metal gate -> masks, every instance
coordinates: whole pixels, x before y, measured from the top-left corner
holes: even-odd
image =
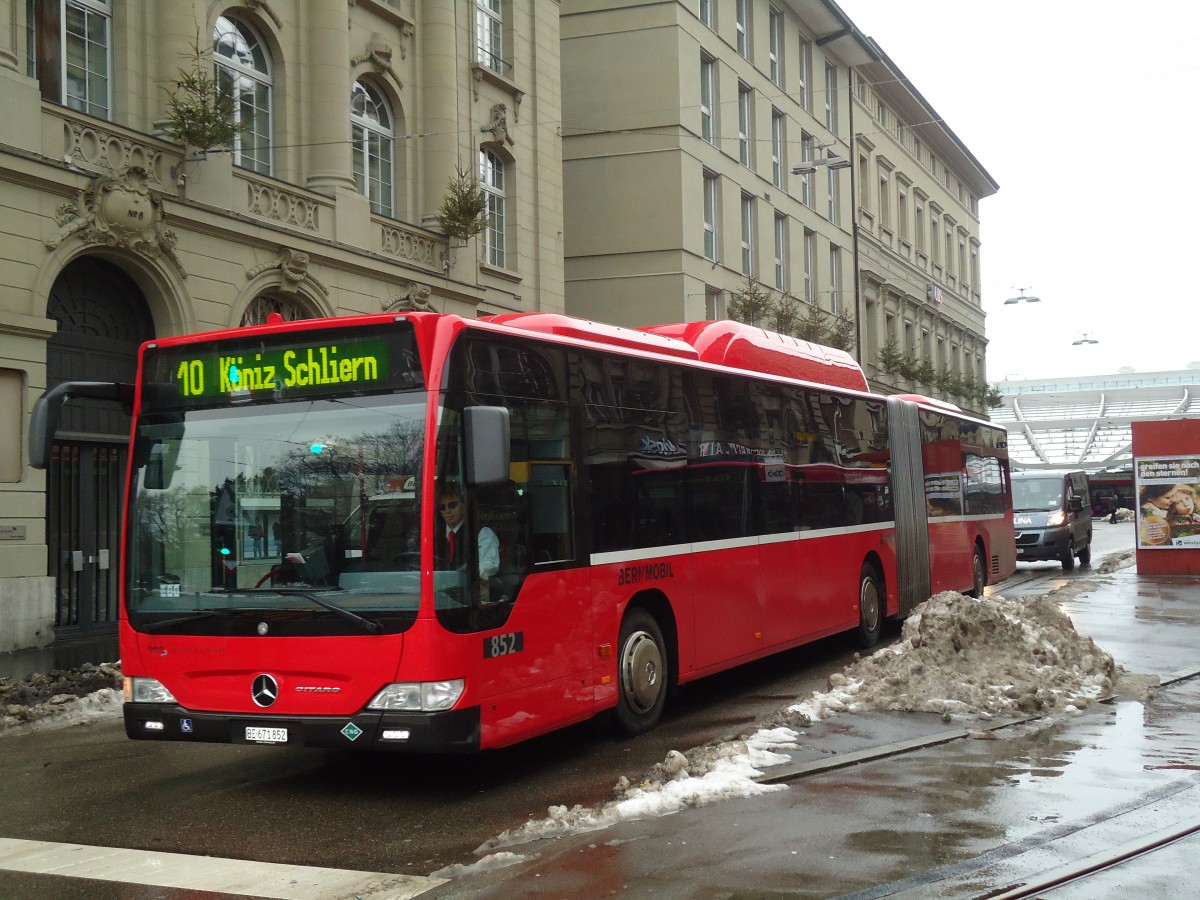
[[[63,410],[47,476],[47,518],[48,573],[56,578],[56,633],[60,636],[114,631],[118,620],[120,528],[130,423],[129,415],[115,403],[68,403]],[[153,324],[143,295],[129,276],[112,263],[93,257],[82,257],[69,264],[57,278],[48,299],[47,313],[60,327],[47,346],[47,387],[71,380],[131,382],[136,377],[138,343],[153,337]]]
[[[67,442],[53,445],[51,464],[47,474],[48,505],[53,512],[48,538],[48,548],[52,571],[57,576],[55,626],[60,633],[67,630],[85,633],[96,630],[109,630],[118,620],[120,522],[127,452],[123,445]]]

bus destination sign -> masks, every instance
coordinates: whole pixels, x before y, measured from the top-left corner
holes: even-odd
[[[290,399],[339,392],[370,392],[419,386],[421,380],[412,333],[381,335],[349,331],[332,334],[309,332],[298,340],[293,334],[274,344],[261,340],[185,345],[147,350],[145,382],[173,386],[174,401],[168,405],[198,406],[217,405],[232,401]],[[164,402],[162,395],[157,393],[154,405]],[[395,365],[396,359],[407,360],[408,364]]]

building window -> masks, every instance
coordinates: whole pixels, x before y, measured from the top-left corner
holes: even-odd
[[[940,263],[940,225],[938,216],[931,214],[929,231],[930,241],[930,250],[932,258],[932,262],[936,265]]]
[[[837,68],[832,64],[826,63],[825,68],[825,124],[829,131],[836,135],[838,131],[838,113],[836,83],[837,79]]]
[[[480,153],[480,184],[487,200],[488,224],[483,233],[484,262],[502,268],[507,267],[506,240],[506,216],[505,165],[501,158],[493,151],[484,149]]]
[[[829,259],[830,311],[835,314],[840,314],[841,306],[841,248],[831,244],[829,251]]]
[[[909,240],[908,205],[908,196],[906,191],[902,185],[898,192],[897,216],[896,229],[898,237],[901,241],[906,242]]]
[[[891,228],[890,209],[890,187],[889,172],[885,169],[881,167],[879,171],[878,188],[879,186],[879,222],[882,227],[887,228]]]
[[[394,213],[394,136],[391,113],[383,99],[371,86],[355,81],[351,95],[351,114],[354,175],[359,191],[367,196],[373,213],[391,217]]]
[[[814,289],[814,280],[816,276],[815,266],[816,258],[815,253],[816,235],[811,230],[805,229],[803,242],[804,262],[804,278],[803,299],[811,305],[815,300]]]
[[[504,72],[503,44],[503,24],[501,0],[477,0],[476,13],[477,46],[478,60],[481,64],[498,73]]]
[[[800,58],[799,73],[799,87],[798,94],[800,105],[807,111],[811,111],[812,105],[812,64],[813,58],[811,41],[802,34],[799,39]]]
[[[755,273],[754,266],[754,223],[755,201],[753,196],[743,193],[741,199],[741,272],[748,277],[753,277]]]
[[[782,65],[783,55],[782,41],[783,23],[782,13],[773,6],[769,10],[769,78],[775,85],[782,85],[783,81]]]
[[[971,285],[967,283],[969,276],[968,262],[966,244],[964,235],[960,232],[958,238],[958,255],[957,274],[960,280],[963,293],[969,293]]]
[[[826,166],[827,180],[828,210],[828,219],[831,224],[840,224],[840,187],[839,170]]]
[[[750,54],[749,39],[749,0],[735,0],[736,4],[736,48],[739,55],[748,59]]]
[[[705,291],[705,318],[711,321],[725,318],[726,314],[726,310],[724,294],[720,289],[710,286],[706,286]]]
[[[715,63],[712,58],[702,54],[700,68],[700,86],[701,98],[700,103],[701,125],[701,134],[704,140],[714,144],[715,138],[714,116],[715,104]]]
[[[774,250],[775,288],[786,293],[787,287],[787,216],[776,213],[774,223]]]
[[[703,196],[704,200],[704,255],[706,259],[714,262],[718,261],[718,239],[717,224],[718,196],[717,191],[718,179],[716,174],[705,171],[704,176]]]
[[[233,98],[234,121],[240,128],[233,141],[232,155],[235,165],[263,174],[271,173],[271,121],[272,81],[268,57],[261,43],[248,27],[237,20],[222,16],[217,19],[213,32],[215,69],[218,90]]]
[[[811,208],[813,202],[812,193],[812,173],[808,173],[801,176],[800,193],[800,200],[806,206]],[[801,164],[812,162],[813,157],[813,138],[806,132],[801,132]]]
[[[109,0],[27,0],[27,45],[30,52],[27,74],[38,79],[43,99],[103,119],[111,117],[111,28],[112,6]]]
[[[783,113],[777,110],[772,110],[772,183],[779,188],[783,188],[784,166],[785,126],[785,118]]]
[[[914,225],[914,233],[916,241],[916,248],[919,253],[924,253],[926,249],[925,228],[925,207],[920,197],[918,197],[915,204]]]
[[[699,0],[699,17],[702,23],[711,29],[713,28],[715,18],[714,13],[714,9],[716,0]]]
[[[282,317],[285,322],[311,318],[315,315],[298,296],[290,294],[263,293],[252,299],[243,312],[240,321],[240,327],[266,324],[270,315],[276,314]]]
[[[742,165],[751,167],[752,116],[752,93],[750,88],[743,84],[739,84],[738,110],[739,114],[739,130],[738,134],[739,148],[739,159]]]

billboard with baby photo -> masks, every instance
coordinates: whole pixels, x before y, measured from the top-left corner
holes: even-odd
[[[1145,549],[1200,548],[1200,456],[1172,456],[1168,457],[1142,457],[1136,459],[1135,484],[1138,500],[1137,548]]]

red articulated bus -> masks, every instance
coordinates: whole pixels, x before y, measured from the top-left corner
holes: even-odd
[[[73,382],[49,390],[35,406],[29,453],[44,468],[62,403],[69,398],[125,401],[134,414],[123,541],[120,639],[125,681],[124,723],[129,738],[420,751],[471,751],[505,746],[611,710],[622,731],[639,734],[657,723],[670,687],[828,635],[855,630],[865,647],[877,642],[882,625],[941,589],[975,593],[1013,571],[1015,554],[1005,431],[925,397],[873,395],[848,354],[730,322],[701,322],[631,330],[548,314],[513,314],[480,319],[416,312],[289,322],[151,341],[141,348],[137,385]]]

